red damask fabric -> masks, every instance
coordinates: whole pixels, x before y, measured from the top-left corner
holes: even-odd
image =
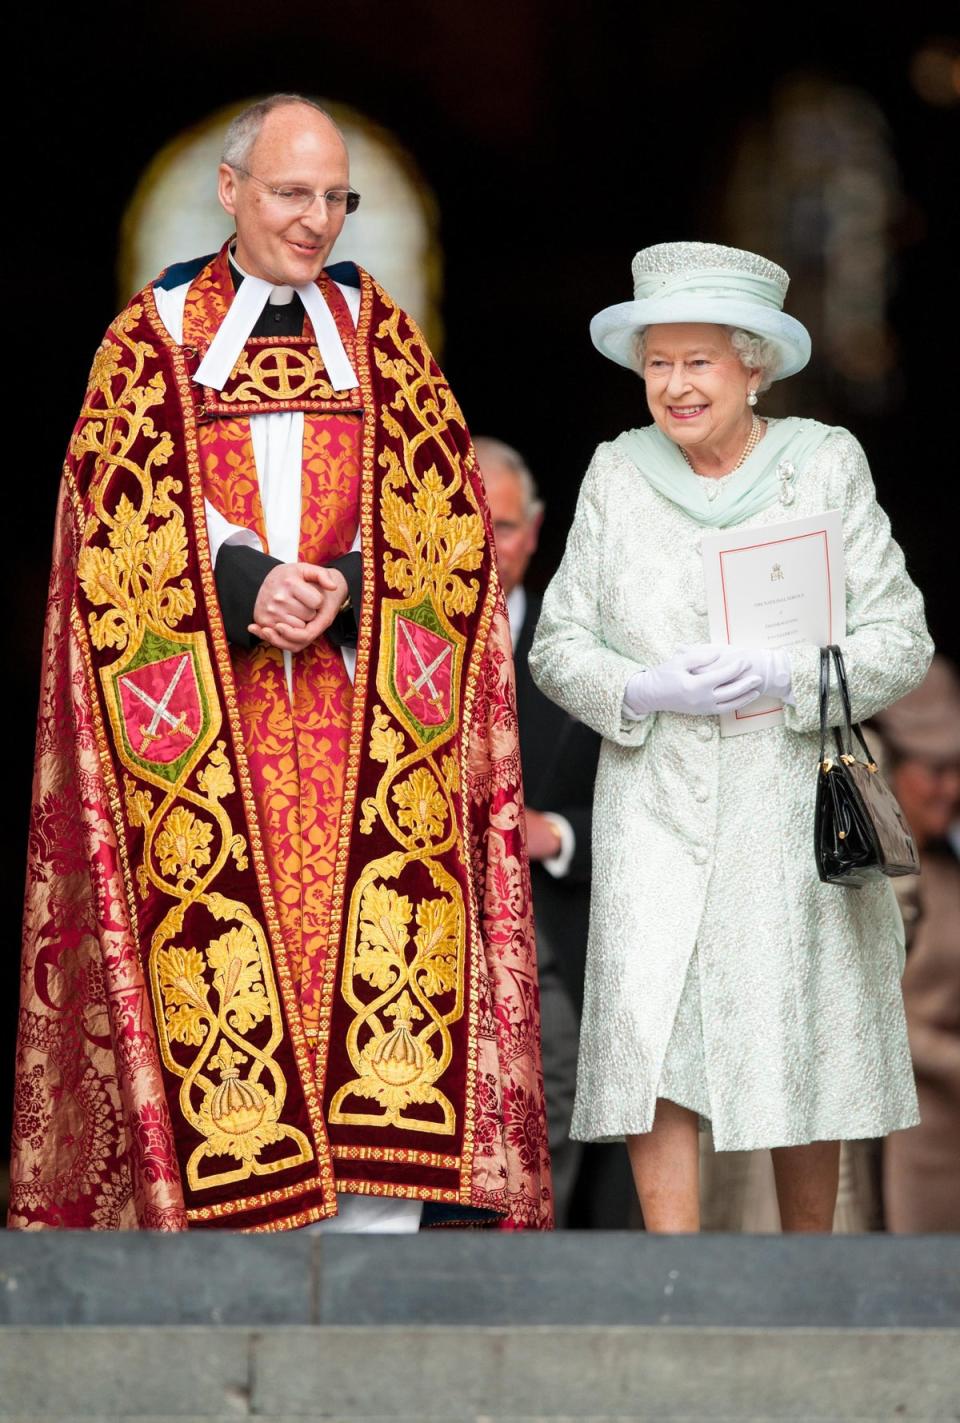
[[[288,694],[281,652],[268,646],[231,649],[239,709],[278,912],[292,963],[305,1030],[311,1043],[320,1027],[320,982],[329,933],[330,904],[337,850],[352,709],[352,687],[339,651],[322,637],[293,660],[293,698]],[[359,520],[360,468],[360,417],[330,412],[305,415],[300,549],[300,561],[324,564],[350,550]],[[265,552],[271,552],[261,505],[248,419],[222,419],[199,428],[205,497],[231,524],[256,532]]]

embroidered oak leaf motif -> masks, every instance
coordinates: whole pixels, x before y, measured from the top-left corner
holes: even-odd
[[[460,774],[458,760],[451,754],[445,754],[441,762],[441,768],[445,783],[452,794],[458,793],[460,788]]]
[[[409,939],[408,926],[412,917],[412,910],[409,899],[384,885],[372,884],[366,889],[361,902],[360,923],[361,942],[355,955],[354,973],[379,990],[388,988],[406,973],[405,947]]]
[[[204,979],[204,961],[197,949],[172,946],[158,953],[157,962],[160,985],[164,1000],[168,1034],[172,1040],[199,1046],[204,1040],[208,1026],[213,1020]]]
[[[403,551],[406,557],[398,558],[388,552],[384,554],[384,571],[387,584],[409,595],[418,587],[413,568],[420,560],[420,522],[413,506],[389,489],[384,489],[382,501],[382,525],[385,538],[394,547]]]
[[[170,496],[182,491],[182,482],[170,476],[166,476],[159,480],[155,486],[151,506],[151,513],[156,517],[175,517],[179,512],[179,508],[174,503]]]
[[[241,1034],[246,1032],[268,1015],[270,1006],[263,984],[259,947],[253,931],[248,926],[242,926],[209,943],[206,952],[207,961],[214,970],[213,985],[219,995],[220,1015],[231,1027]]]
[[[169,588],[168,583],[186,568],[186,532],[181,518],[172,518],[153,530],[146,540],[141,575],[152,594],[151,600],[158,622],[164,622],[171,628],[195,608],[196,600],[189,582],[184,578],[178,588]]]
[[[398,807],[397,822],[410,832],[412,838],[421,840],[425,843],[438,839],[442,834],[446,818],[446,804],[433,775],[423,767],[413,771],[409,777],[394,788],[392,794]]]
[[[425,473],[422,484],[415,490],[413,503],[420,516],[418,524],[430,534],[435,533],[450,516],[450,502],[448,493],[435,466],[431,466]]]
[[[381,875],[385,878],[394,878],[400,874],[406,863],[406,857],[402,850],[396,850],[380,858],[379,863]]]
[[[148,825],[152,817],[154,809],[152,795],[145,789],[138,787],[131,777],[125,777],[124,782],[126,811],[128,820],[132,826],[144,826]]]
[[[220,739],[210,754],[208,763],[198,774],[198,784],[205,795],[214,801],[219,802],[226,796],[234,793],[236,788],[226,753],[226,742]]]
[[[155,931],[155,938],[157,942],[163,942],[177,935],[182,931],[186,910],[186,904],[182,901],[177,901],[166,913]]]
[[[118,315],[113,323],[113,330],[119,335],[125,335],[135,326],[142,316],[142,307],[138,304],[130,307]],[[153,355],[152,348],[147,347],[147,353]]]
[[[121,348],[112,342],[105,341],[98,347],[94,356],[88,382],[90,390],[100,389],[110,398],[110,383],[120,366]]]
[[[164,432],[153,447],[146,462],[145,469],[149,470],[156,465],[161,465],[168,462],[174,451],[174,441],[169,432]],[[156,431],[153,420],[149,419],[144,422],[143,432],[151,437],[156,437]]]
[[[424,863],[434,887],[440,890],[447,890],[450,886],[450,877],[448,873],[442,869],[438,861],[429,859]]]
[[[177,587],[165,586],[187,566],[187,542],[183,521],[179,514],[150,532],[126,494],[120,500],[111,523],[108,548],[88,546],[82,549],[78,560],[78,573],[85,595],[94,606],[109,605],[109,610],[99,618],[89,615],[92,641],[99,648],[114,646],[122,650],[132,630],[147,612],[158,622],[173,627],[195,608],[195,595],[187,579]]]
[[[148,536],[147,529],[140,512],[124,493],[120,499],[113,515],[113,522],[108,535],[110,547],[117,553],[115,567],[129,578],[136,574],[143,558],[145,544]]]
[[[363,979],[376,989],[380,991],[387,989],[397,982],[402,971],[395,957],[385,948],[368,944],[361,944],[355,955],[354,970],[355,975]]]
[[[402,754],[404,747],[404,738],[397,729],[389,725],[389,719],[378,704],[373,709],[373,726],[370,739],[370,755],[373,760],[391,764]]]
[[[419,928],[415,938],[417,951],[413,972],[420,987],[429,998],[455,990],[459,943],[456,907],[449,898],[422,901],[418,906],[416,918]]]
[[[162,872],[166,875],[174,875],[178,882],[182,882],[188,875],[195,877],[194,871],[210,863],[211,853],[209,848],[213,834],[212,827],[184,807],[177,807],[171,811],[155,841],[155,849],[160,861]]]
[[[468,583],[451,572],[447,572],[446,576],[437,578],[435,584],[438,597],[447,614],[463,613],[468,614],[472,612],[476,604],[480,587],[476,580],[472,580]]]
[[[248,866],[247,846],[245,837],[241,835],[235,835],[230,842],[230,851],[237,867],[241,871],[245,871]]]
[[[103,421],[89,419],[77,428],[72,437],[69,446],[71,455],[78,459],[87,452],[101,453],[103,429]]]
[[[203,898],[204,906],[208,909],[212,916],[220,920],[225,920],[239,917],[238,911],[243,911],[244,906],[216,891],[210,891]]]
[[[195,609],[195,594],[188,582],[184,580],[179,587],[166,588],[161,593],[157,601],[157,613],[160,620],[172,628]]]
[[[431,465],[409,503],[388,486],[384,491],[382,503],[382,521],[385,538],[404,555],[398,558],[388,551],[384,556],[385,582],[409,596],[432,588],[448,614],[472,611],[477,602],[478,588],[476,580],[466,581],[458,576],[457,570],[473,570],[481,567],[486,540],[480,514],[454,515],[451,510],[449,493],[435,467]]]
[[[182,518],[172,518],[152,529],[148,536],[142,556],[142,573],[148,585],[155,592],[159,592],[169,582],[186,568],[188,555],[186,533]]]
[[[78,561],[78,575],[85,595],[94,606],[110,605],[109,610],[99,618],[94,614],[88,615],[92,641],[97,648],[115,647],[121,650],[125,647],[129,633],[129,624],[136,615],[131,612],[130,599],[122,583],[118,557],[112,551],[98,547],[87,547],[81,551]]]

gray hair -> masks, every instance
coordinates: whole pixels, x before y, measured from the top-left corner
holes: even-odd
[[[226,130],[222,153],[222,162],[234,168],[244,168],[267,116],[276,109],[293,105],[303,105],[311,108],[328,120],[339,134],[339,128],[329,113],[313,100],[302,95],[287,93],[277,93],[250,105],[233,119]]]
[[[503,467],[517,479],[522,491],[526,518],[532,519],[540,515],[544,508],[543,502],[539,497],[536,483],[525,461],[518,451],[504,442],[491,437],[479,436],[473,442],[481,467],[485,462],[488,466],[497,465]]]
[[[728,334],[733,348],[746,369],[759,369],[761,378],[757,389],[762,392],[769,388],[782,366],[782,356],[775,342],[740,328],[723,325],[722,329]],[[634,339],[635,369],[642,375],[648,329],[644,327],[637,331]]]

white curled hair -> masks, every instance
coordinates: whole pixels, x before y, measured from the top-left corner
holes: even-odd
[[[769,388],[782,366],[781,355],[775,343],[766,338],[739,328],[723,325],[722,329],[728,334],[733,348],[746,369],[759,369],[760,379],[757,390],[762,392]],[[635,368],[642,377],[648,328],[644,327],[637,331],[634,340]]]

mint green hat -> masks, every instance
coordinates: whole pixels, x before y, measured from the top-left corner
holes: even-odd
[[[805,326],[782,310],[790,278],[783,268],[754,253],[721,245],[695,242],[661,243],[639,251],[633,260],[634,300],[605,308],[590,321],[591,338],[599,351],[611,360],[635,370],[635,339],[638,332],[651,325],[669,323],[713,323],[742,329],[771,341],[778,348],[782,362],[774,379],[782,379],[801,370],[810,361],[811,341]]]

